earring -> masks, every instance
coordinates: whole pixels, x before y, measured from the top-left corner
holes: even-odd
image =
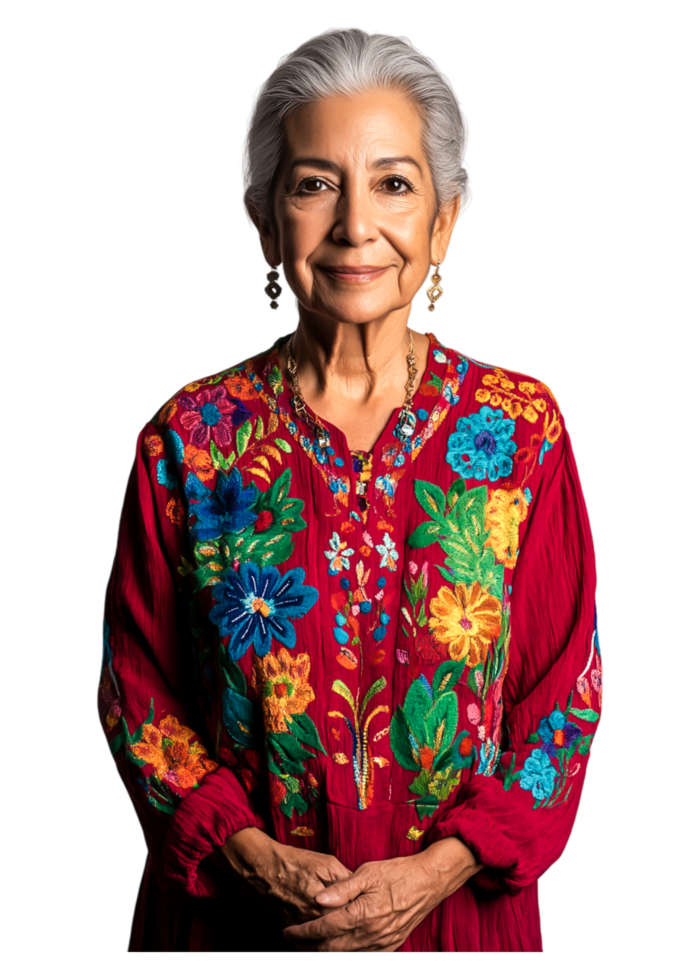
[[[277,281],[279,278],[279,274],[273,265],[272,270],[267,275],[268,283],[265,289],[266,294],[270,297],[271,301],[270,305],[273,310],[278,308],[277,298],[281,293],[282,289]]]
[[[428,298],[430,299],[429,311],[434,311],[435,307],[434,304],[443,294],[443,289],[439,284],[442,278],[439,274],[439,270],[440,260],[438,260],[436,269],[431,278],[433,285],[427,289]]]

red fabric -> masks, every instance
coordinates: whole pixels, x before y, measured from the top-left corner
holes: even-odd
[[[287,950],[279,924],[253,905],[217,860],[218,846],[239,829],[255,825],[286,844],[333,853],[352,871],[364,862],[414,853],[443,837],[458,836],[486,867],[430,914],[409,937],[401,950],[496,951],[542,949],[536,881],[562,853],[574,823],[602,703],[602,670],[595,623],[595,568],[590,528],[568,434],[552,392],[532,378],[480,364],[442,346],[431,333],[428,368],[413,403],[418,415],[413,435],[395,433],[399,412],[395,410],[370,458],[352,455],[342,432],[326,422],[332,454],[313,444],[314,432],[295,411],[275,356],[283,337],[269,350],[219,375],[188,385],[144,428],[128,488],[106,606],[105,647],[98,705],[104,729],[144,830],[149,856],[134,917],[131,950]]]

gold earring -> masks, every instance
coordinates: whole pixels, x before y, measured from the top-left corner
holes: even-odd
[[[435,307],[434,304],[443,294],[443,289],[439,284],[442,278],[439,274],[439,270],[440,260],[438,260],[435,271],[431,277],[431,280],[433,284],[427,291],[428,298],[430,299],[429,311],[434,311]]]

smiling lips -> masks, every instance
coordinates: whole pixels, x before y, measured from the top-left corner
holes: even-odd
[[[342,266],[337,266],[321,267],[326,274],[339,281],[354,283],[359,283],[368,282],[375,279],[385,272],[388,267],[366,266]]]

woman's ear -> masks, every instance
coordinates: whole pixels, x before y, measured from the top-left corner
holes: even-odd
[[[438,260],[444,261],[454,227],[460,212],[461,195],[457,195],[440,210],[435,219],[431,236],[430,251],[430,264],[436,264]]]
[[[261,214],[252,202],[247,197],[244,202],[248,215],[258,231],[260,237],[261,247],[266,261],[272,266],[277,266],[281,264],[281,256],[278,239],[274,223]]]

